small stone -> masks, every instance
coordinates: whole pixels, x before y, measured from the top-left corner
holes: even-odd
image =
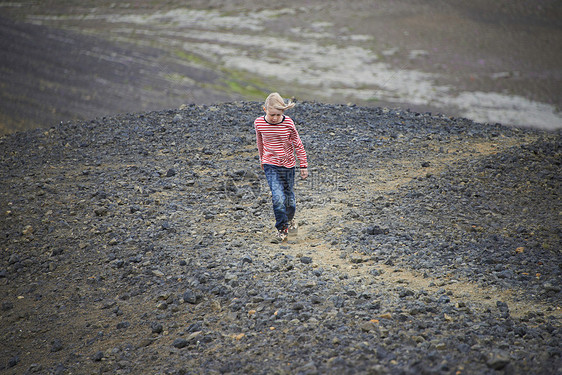
[[[383,263],[386,265],[390,266],[394,266],[395,264],[394,259],[395,261],[394,257],[390,257]]]
[[[164,301],[162,301],[158,303],[156,307],[159,310],[166,310],[168,306],[168,304]]]
[[[362,255],[358,254],[352,254],[350,257],[350,259],[351,263],[356,264],[363,263],[364,261],[364,259]]]
[[[318,372],[318,370],[316,364],[312,361],[311,361],[306,364],[298,369],[299,371],[299,373],[308,374],[317,374]]]
[[[503,318],[509,318],[510,314],[510,311],[508,306],[507,303],[501,301],[497,301],[496,304],[497,307],[500,312],[500,313]]]
[[[182,338],[177,338],[179,339],[175,339],[172,345],[175,347],[179,349],[186,347],[188,345],[188,341],[186,339]]]
[[[184,302],[191,304],[196,304],[197,302],[197,296],[192,290],[188,290],[182,295]]]
[[[93,361],[97,362],[101,361],[104,357],[104,353],[101,351],[97,351],[92,358]]]
[[[373,269],[369,271],[370,274],[374,276],[379,276],[383,274],[384,272],[384,270],[378,269]]]
[[[2,303],[1,307],[2,311],[8,311],[14,308],[14,304],[11,302],[5,301],[7,302],[2,302]]]
[[[64,250],[65,249],[59,248],[57,248],[52,251],[51,256],[57,256],[63,254]]]
[[[41,364],[33,363],[33,365],[32,363],[28,369],[28,373],[40,373],[43,369],[42,365]]]
[[[94,208],[94,212],[96,216],[106,216],[108,212],[108,209],[104,207],[99,207],[95,209]]]
[[[440,342],[435,345],[435,346],[437,350],[443,350],[447,349],[448,345],[442,342]]]
[[[372,226],[365,228],[365,232],[370,235],[380,235],[387,234],[389,233],[388,229],[382,228],[376,225],[374,226]]]
[[[188,343],[192,343],[197,341],[197,340],[202,334],[202,332],[200,331],[195,331],[197,332],[192,332],[186,339]]]
[[[510,363],[510,358],[509,356],[506,352],[498,350],[492,352],[488,354],[486,363],[488,367],[489,367],[495,370],[500,370],[504,368]]]
[[[450,301],[450,297],[446,295],[441,295],[438,300],[439,303],[449,303]]]
[[[243,257],[241,261],[242,261],[242,264],[247,263],[252,263],[253,261],[251,257],[247,255]]]
[[[309,280],[307,281],[302,285],[306,288],[313,288],[317,286],[317,283],[313,280]]]
[[[307,256],[304,256],[300,258],[301,263],[306,264],[311,264],[313,261],[311,257]]]
[[[51,348],[51,352],[57,352],[61,350],[62,350],[63,346],[61,341],[58,339],[54,339],[56,340],[53,340]]]
[[[137,346],[139,348],[150,346],[154,341],[154,339],[148,338],[144,338],[143,340],[142,338]]]
[[[371,321],[364,322],[360,325],[360,329],[365,332],[369,332],[377,330],[378,327],[377,326],[375,322],[376,321],[371,320]]]
[[[8,368],[10,368],[16,366],[19,362],[20,361],[19,356],[15,355],[17,356],[12,357],[8,362]]]
[[[406,288],[402,288],[399,292],[399,296],[400,298],[404,298],[409,296],[413,296],[415,294],[414,291],[411,290]]]
[[[130,323],[126,321],[125,321],[118,323],[116,326],[117,329],[125,329],[129,327],[130,325]]]
[[[11,254],[11,256],[9,258],[8,263],[11,265],[20,262],[20,257],[16,254]]]
[[[544,290],[547,292],[555,292],[557,293],[561,291],[561,287],[553,284],[554,283],[549,282],[545,282],[543,285]]]
[[[510,270],[504,270],[496,273],[496,276],[501,279],[510,279],[514,277],[514,272]]]
[[[151,324],[151,327],[152,333],[158,334],[162,333],[163,329],[163,325],[155,322]]]

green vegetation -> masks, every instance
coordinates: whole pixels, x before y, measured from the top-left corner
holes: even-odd
[[[261,100],[267,92],[266,87],[262,80],[246,72],[228,69],[223,67],[217,66],[195,54],[190,53],[182,50],[178,50],[174,52],[178,58],[191,63],[208,68],[213,68],[221,72],[223,76],[219,83],[213,84],[204,84],[204,86],[225,92],[235,93],[241,95],[245,98],[250,100],[257,99]],[[168,75],[167,79],[180,79],[181,77],[175,75]]]
[[[207,61],[198,56],[191,53],[186,52],[182,50],[175,51],[175,55],[181,59],[192,63],[198,65],[203,66],[207,66],[211,64]]]
[[[233,70],[229,70],[223,69],[224,72],[228,74],[229,78],[226,81],[232,91],[245,95],[249,99],[262,99],[264,94],[270,93],[267,85],[262,80],[263,77],[259,77],[248,72]]]
[[[245,84],[245,82],[241,82],[236,80],[225,80],[224,82],[228,85],[229,89],[233,92],[238,93],[249,99],[262,98],[265,92],[262,90],[250,84]]]

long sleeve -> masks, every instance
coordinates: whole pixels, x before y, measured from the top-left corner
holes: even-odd
[[[297,159],[295,157],[295,152],[302,169],[307,167],[307,156],[302,142],[292,120],[286,115],[281,123],[275,124],[271,124],[266,121],[264,116],[258,118],[254,121],[254,125],[256,133],[256,141],[261,164],[269,164],[288,168],[292,168],[296,166]]]
[[[306,168],[308,167],[307,160],[307,155],[297,130],[294,127],[293,145],[296,152],[297,157],[299,161],[300,168]]]
[[[256,133],[256,140],[259,156],[260,164],[262,163],[263,153],[263,141],[261,133],[258,129],[255,123],[254,124],[254,125]]]

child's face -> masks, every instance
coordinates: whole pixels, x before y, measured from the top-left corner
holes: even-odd
[[[275,124],[280,123],[283,119],[283,117],[284,111],[280,110],[270,107],[264,107],[264,110],[266,114],[266,120],[270,123]]]

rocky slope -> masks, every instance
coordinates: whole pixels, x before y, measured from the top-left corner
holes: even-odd
[[[271,244],[273,217],[269,202],[269,193],[257,161],[252,122],[261,112],[261,103],[240,102],[209,106],[186,105],[180,109],[104,117],[1,137],[0,292],[2,303],[0,369],[5,374],[37,373],[194,374],[232,373],[325,374],[558,374],[561,369],[560,293],[561,288],[560,193],[561,134],[476,123],[464,119],[395,110],[303,102],[288,113],[296,121],[313,168],[310,179],[297,182],[299,233],[282,245]]]

